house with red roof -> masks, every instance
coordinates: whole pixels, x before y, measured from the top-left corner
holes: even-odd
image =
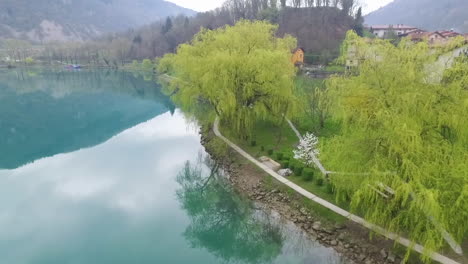
[[[407,33],[407,34],[402,35],[402,37],[408,37],[413,41],[415,42],[428,41],[429,44],[442,44],[451,40],[451,39],[462,35],[452,30],[449,31],[445,30],[446,31],[424,32],[416,31]]]

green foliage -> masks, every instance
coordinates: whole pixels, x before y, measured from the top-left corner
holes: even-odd
[[[28,65],[31,65],[35,63],[35,61],[32,57],[28,57],[25,59],[25,63]]]
[[[307,64],[316,65],[320,64],[325,65],[331,63],[338,55],[338,51],[334,50],[330,51],[331,50],[324,50],[320,53],[306,53],[304,57],[304,62]]]
[[[315,181],[315,184],[318,186],[323,186],[324,182],[323,178],[321,177],[317,177]]]
[[[141,66],[142,70],[147,71],[153,71],[154,66],[153,62],[149,59],[144,59],[142,62]]]
[[[295,172],[293,173],[297,176],[301,176],[304,169],[304,166],[300,164],[296,163],[296,164],[293,171]]]
[[[367,29],[364,29],[363,32],[363,37],[373,39],[377,37],[372,33],[372,32]]]
[[[445,244],[440,228],[446,229],[459,243],[468,231],[468,130],[468,92],[466,88],[468,63],[461,58],[446,71],[442,82],[430,82],[428,66],[437,64],[439,48],[430,49],[426,43],[415,44],[403,39],[397,47],[384,40],[369,41],[360,38],[354,33],[348,33],[348,37],[343,46],[343,58],[349,55],[348,51],[353,50],[353,56],[361,58],[356,74],[351,76],[336,76],[327,81],[327,96],[330,103],[329,114],[342,125],[342,131],[323,145],[322,159],[330,170],[353,174],[332,174],[331,179],[336,188],[352,193],[353,208],[364,212],[367,219],[384,226],[394,232],[407,232],[412,240],[422,243],[430,250],[437,250]],[[390,186],[395,192],[393,199],[383,199],[374,189],[386,190],[380,186]],[[434,220],[441,226],[436,227]]]
[[[353,29],[356,33],[357,34],[362,37],[364,36],[364,27],[363,22],[364,24],[364,18],[362,15],[362,7],[359,7],[359,8],[356,15],[355,20],[355,24],[353,25]]]
[[[325,71],[330,72],[334,72],[341,73],[345,72],[345,67],[344,67],[340,65],[329,65],[325,67]]]
[[[166,21],[162,28],[162,33],[165,34],[171,30],[173,26],[172,21],[172,20],[169,16],[168,18],[167,16]]]
[[[252,140],[250,144],[253,148],[254,147],[257,145],[257,142],[254,140]]]
[[[283,158],[284,154],[281,152],[276,152],[275,156],[276,158],[276,160],[283,160]]]
[[[297,162],[294,160],[290,160],[289,163],[289,168],[294,172],[295,169],[297,165]]]
[[[269,154],[267,155],[271,155],[269,156],[273,155],[274,151],[273,149],[268,149],[267,153]]]
[[[289,161],[285,160],[281,160],[283,161],[280,161],[281,167],[284,168],[288,168],[289,166]]]
[[[185,105],[194,105],[202,103],[209,104],[221,119],[222,124],[230,127],[238,136],[247,135],[251,132],[254,122],[260,119],[273,118],[280,120],[284,112],[288,115],[294,112],[293,79],[296,70],[290,61],[290,52],[296,45],[296,40],[289,36],[282,38],[275,38],[277,27],[266,22],[239,21],[235,26],[228,26],[215,30],[203,30],[195,36],[191,43],[179,46],[177,54],[166,56],[160,62],[159,71],[165,72],[169,69],[173,70],[177,78],[173,82],[174,91],[177,89],[176,100]]]
[[[246,263],[272,263],[281,252],[284,242],[283,233],[279,226],[271,221],[265,221],[266,215],[260,215],[252,210],[252,205],[234,192],[218,169],[220,165],[203,156],[196,164],[187,162],[176,178],[180,186],[176,193],[177,198],[188,217],[188,225],[183,234],[193,248],[202,248],[209,251],[223,262]],[[220,241],[229,241],[221,244]]]
[[[138,69],[140,65],[138,61],[137,60],[133,60],[131,66],[129,66],[133,69]]]
[[[314,169],[308,168],[306,168],[304,169],[302,175],[303,173],[304,180],[309,182],[313,180],[314,176]]]
[[[276,8],[268,8],[259,12],[258,17],[261,20],[265,20],[275,24],[278,23],[280,14],[278,9]]]

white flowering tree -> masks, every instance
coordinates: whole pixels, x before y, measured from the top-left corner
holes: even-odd
[[[294,158],[303,162],[304,163],[308,166],[310,166],[314,165],[316,160],[318,160],[319,151],[317,147],[319,142],[318,141],[318,137],[311,133],[306,133],[304,137],[300,140],[300,144],[298,145],[297,149],[293,151],[294,155]]]

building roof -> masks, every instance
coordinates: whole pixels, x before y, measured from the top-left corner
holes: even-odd
[[[403,37],[404,37],[414,34],[419,34],[428,33],[424,30],[419,29],[415,29],[408,32],[404,33],[403,33],[398,36]]]
[[[454,30],[449,30],[451,31],[439,31],[439,33],[445,37],[456,37],[460,35],[462,35],[458,33],[453,31]]]
[[[414,31],[416,32],[410,33],[406,36],[410,37],[411,40],[416,41],[421,41],[426,38],[428,38],[433,35],[438,35],[442,38],[447,38],[441,34],[441,33],[437,31],[433,32],[420,32]]]
[[[406,30],[411,30],[418,29],[417,27],[401,24],[397,24],[393,25],[389,24],[391,25],[371,25],[370,28],[376,30],[389,30],[393,29],[393,30],[397,29]]]
[[[295,49],[291,52],[294,53],[295,53],[300,50],[305,53],[305,50],[302,48],[300,47]]]

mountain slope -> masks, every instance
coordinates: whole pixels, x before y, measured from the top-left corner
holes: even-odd
[[[33,0],[0,0],[0,38],[12,37],[38,41],[57,41],[88,39],[102,33],[120,31],[150,23],[165,17],[180,14],[191,15],[196,12],[162,0]]]
[[[395,0],[395,1],[380,9],[371,13],[365,17],[365,23],[369,25],[378,24],[406,24],[416,26],[428,30],[454,29],[458,31],[468,33],[468,0]]]

